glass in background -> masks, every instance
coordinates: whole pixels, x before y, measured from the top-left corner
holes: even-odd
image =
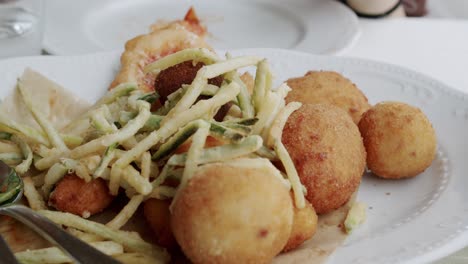
[[[37,55],[41,54],[43,33],[44,31],[44,0],[0,0],[0,59],[3,58],[20,56]]]

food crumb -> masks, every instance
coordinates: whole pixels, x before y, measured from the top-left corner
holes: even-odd
[[[355,202],[351,207],[346,218],[344,222],[344,231],[348,234],[349,234],[360,225],[365,222],[366,218],[366,210],[367,206],[364,203],[360,202]]]

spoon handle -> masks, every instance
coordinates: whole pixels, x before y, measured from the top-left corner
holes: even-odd
[[[86,243],[71,235],[50,220],[27,207],[20,205],[11,205],[4,207],[0,207],[0,214],[7,215],[27,225],[43,237],[60,248],[76,263],[86,264],[90,263],[113,264],[119,264],[120,262],[104,254]]]
[[[4,239],[0,235],[0,255],[2,258],[2,264],[4,260],[5,262],[3,263],[19,264],[13,253]]]

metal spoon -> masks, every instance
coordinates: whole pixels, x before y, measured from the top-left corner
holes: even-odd
[[[108,256],[68,233],[45,217],[25,206],[13,204],[22,197],[23,191],[23,183],[21,178],[17,175],[15,171],[0,160],[0,214],[12,217],[28,226],[47,240],[58,247],[73,260],[74,263],[79,263],[84,264],[91,263],[114,264],[121,263],[116,260]]]

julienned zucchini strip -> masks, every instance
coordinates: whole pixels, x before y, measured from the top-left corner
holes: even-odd
[[[228,160],[247,155],[256,151],[262,147],[263,141],[261,137],[257,135],[253,135],[245,138],[240,142],[236,144],[229,144],[211,148],[207,148],[202,151],[198,160],[200,164],[210,163],[215,162]],[[174,155],[168,160],[168,164],[174,166],[183,166],[187,158],[187,154],[187,153]]]

